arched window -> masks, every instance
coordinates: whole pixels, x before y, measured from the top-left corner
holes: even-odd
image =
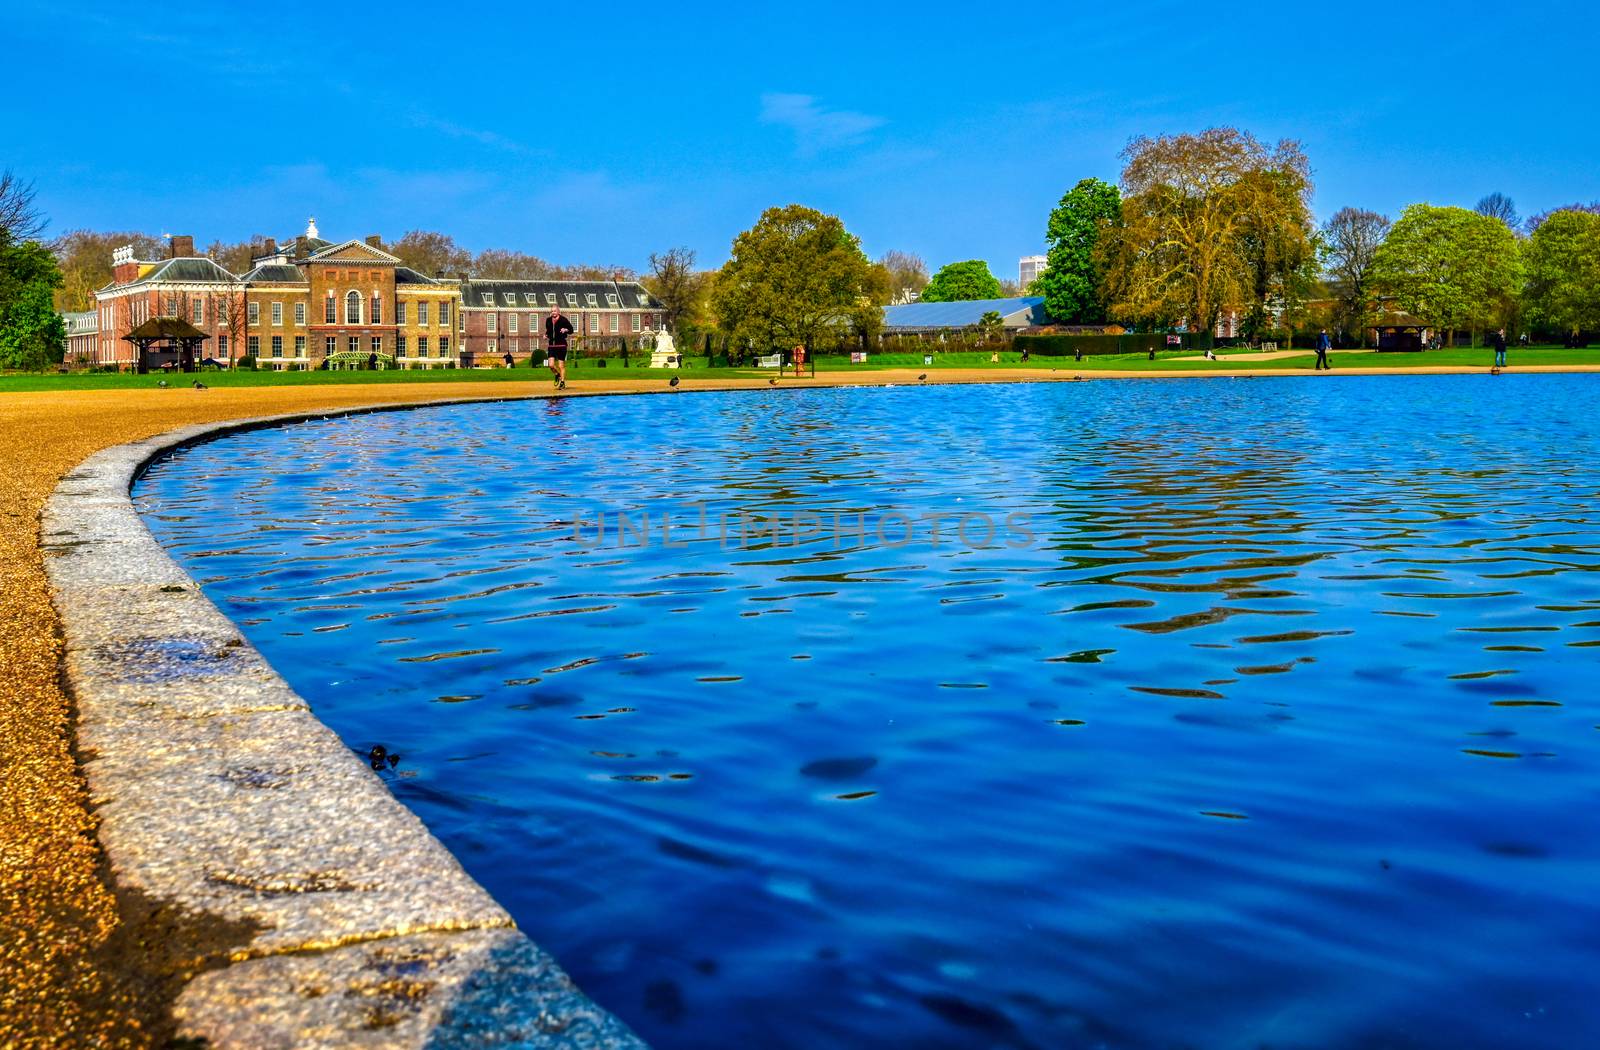
[[[345,304],[346,324],[361,324],[362,298],[359,292],[352,290],[346,295]]]

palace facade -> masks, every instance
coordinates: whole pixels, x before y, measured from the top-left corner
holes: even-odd
[[[573,325],[575,347],[616,345],[626,338],[636,346],[642,336],[659,331],[664,322],[664,306],[635,281],[478,280],[467,278],[461,281],[462,340],[467,363],[487,364],[502,361],[508,353],[518,364],[534,357],[542,359],[545,350],[544,323],[557,306]]]

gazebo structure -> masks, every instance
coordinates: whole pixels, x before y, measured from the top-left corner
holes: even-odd
[[[184,372],[194,372],[201,357],[201,346],[210,336],[184,318],[169,316],[151,317],[121,337],[135,346],[137,352],[135,366],[137,372],[143,374],[151,370],[175,367]]]

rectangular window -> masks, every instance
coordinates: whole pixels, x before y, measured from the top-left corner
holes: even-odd
[[[609,315],[609,332],[612,334],[618,334],[620,327],[620,319],[618,315],[614,313]]]
[[[380,353],[383,351],[382,340],[381,336],[374,336],[370,338],[370,349],[372,353]]]
[[[294,325],[303,327],[306,323],[306,303],[297,301],[294,305]]]
[[[592,308],[597,305],[597,295],[594,293],[586,293],[586,305]]]
[[[307,347],[307,338],[304,336],[295,336],[295,357],[302,358],[306,357]]]
[[[528,292],[523,294],[527,306],[533,306],[537,305],[537,299],[535,293]]]
[[[619,306],[619,301],[618,296],[614,293],[607,293],[607,302],[610,307],[615,308]]]
[[[568,292],[566,296],[567,303],[569,307],[577,307],[577,297],[576,293]]]
[[[510,342],[510,350],[512,353],[516,353],[518,349],[518,340],[512,339]]]
[[[599,333],[600,329],[600,315],[592,313],[589,316],[589,322],[588,329],[591,334]]]
[[[439,304],[439,325],[446,328],[450,322],[450,301],[444,301]]]
[[[280,359],[283,355],[283,336],[274,334],[271,338],[271,357]]]
[[[326,356],[333,356],[336,352],[336,338],[328,335],[325,339],[325,345],[324,350]]]
[[[396,324],[403,325],[407,323],[407,303],[402,300],[397,300],[396,307]]]
[[[508,324],[507,331],[510,333],[516,333],[518,330],[518,316],[515,312],[508,315]]]
[[[381,298],[375,294],[371,298],[370,324],[382,324],[382,318]]]
[[[223,334],[218,336],[218,347],[220,356],[225,359],[229,356],[229,338],[227,334]]]
[[[545,293],[545,298],[547,305],[555,305],[557,301],[556,293],[550,292]]]
[[[417,323],[421,326],[427,326],[429,323],[429,303],[420,301],[417,305]]]
[[[270,304],[271,310],[271,322],[273,326],[281,326],[283,322],[283,303],[275,301]]]
[[[260,304],[252,301],[248,304],[247,311],[248,324],[254,326],[259,324],[260,314],[259,308]]]
[[[641,330],[641,317],[637,312],[632,315],[632,331],[638,334]]]
[[[429,342],[429,338],[424,336],[418,338],[418,357],[428,357]]]
[[[192,304],[192,323],[198,326],[204,324],[204,299],[197,298]]]
[[[396,336],[396,346],[397,356],[405,356],[407,352],[407,338],[404,334]]]
[[[486,292],[481,293],[481,301],[484,306],[493,306],[494,304],[492,293]]]
[[[449,351],[450,341],[448,337],[440,337],[438,341],[439,351],[439,356],[443,357],[448,355]]]
[[[360,341],[358,336],[349,336],[347,339],[347,351],[352,354],[359,354],[360,350]]]
[[[260,341],[259,336],[249,336],[247,340],[248,355],[252,357],[259,357]]]
[[[496,342],[492,340],[488,342],[488,352],[491,354],[497,352],[497,346]]]
[[[505,305],[512,307],[516,305],[515,293],[507,292],[502,294],[505,301]]]
[[[331,291],[326,298],[325,303],[325,323],[330,324],[336,323],[336,301]]]
[[[498,330],[498,314],[490,312],[487,316],[487,332],[491,334],[496,334]]]

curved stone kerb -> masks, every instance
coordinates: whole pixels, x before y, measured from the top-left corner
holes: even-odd
[[[118,887],[232,932],[233,942],[181,991],[174,1011],[183,1033],[217,1047],[430,1046],[641,1047],[623,1024],[585,998],[554,962],[513,929],[510,917],[364,764],[331,732],[155,540],[130,503],[130,486],[150,462],[175,449],[237,430],[361,412],[421,407],[411,404],[302,413],[188,427],[98,452],[61,480],[41,515],[42,548],[65,643],[64,672],[78,710],[78,745],[106,856]]]

